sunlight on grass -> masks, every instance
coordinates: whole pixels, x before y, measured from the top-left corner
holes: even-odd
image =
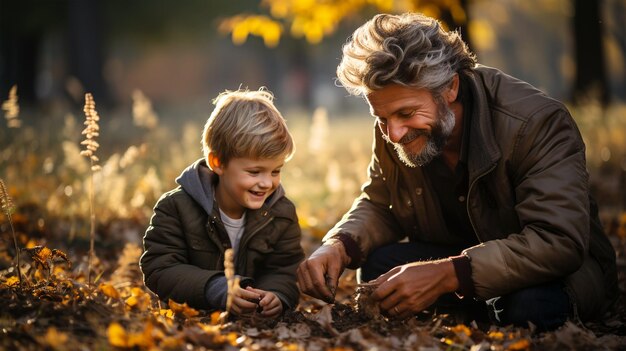
[[[160,123],[147,98],[138,90],[134,95],[133,115],[128,114],[128,136],[121,140],[114,132],[113,124],[120,125],[121,121],[109,120],[102,122],[100,161],[102,170],[94,174],[94,205],[98,210],[97,217],[100,225],[116,220],[129,220],[139,227],[146,226],[154,204],[163,192],[175,187],[174,180],[187,165],[202,156],[200,147],[201,123],[181,121],[182,127],[174,129]],[[321,238],[330,227],[336,223],[351,205],[366,177],[367,165],[370,159],[373,121],[369,116],[348,116],[330,115],[322,106],[309,114],[291,111],[283,111],[296,142],[296,153],[283,170],[283,181],[288,197],[295,202],[304,233],[315,239]],[[77,118],[69,111],[63,116],[25,116],[29,122],[20,128],[0,127],[0,173],[8,186],[7,190],[18,206],[31,206],[41,211],[42,222],[54,217],[57,227],[51,231],[64,231],[69,238],[86,236],[88,232],[90,162],[82,156],[79,146],[80,134]],[[626,169],[626,120],[620,117],[626,114],[626,105],[615,105],[603,111],[598,104],[590,103],[572,110],[586,142],[588,162],[595,190],[601,192],[601,206],[604,202],[608,209],[619,206],[619,177]],[[139,236],[143,233],[126,234]]]

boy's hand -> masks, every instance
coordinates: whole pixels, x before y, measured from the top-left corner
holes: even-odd
[[[261,299],[261,294],[254,289],[250,290],[252,288],[241,289],[243,288],[238,288],[233,295],[231,307],[229,311],[230,312],[236,315],[250,315],[254,313],[258,306],[258,303]]]
[[[246,290],[258,294],[260,298],[258,305],[260,309],[260,313],[263,317],[272,318],[278,317],[282,313],[283,309],[282,303],[278,297],[274,293],[258,289],[255,289],[251,287],[247,287]]]

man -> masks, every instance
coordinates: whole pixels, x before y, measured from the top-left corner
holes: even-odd
[[[444,31],[436,20],[419,14],[378,15],[356,30],[343,49],[343,58],[337,70],[339,80],[350,93],[364,96],[376,121],[373,155],[368,171],[369,179],[348,213],[325,237],[321,246],[298,268],[298,280],[303,293],[332,302],[339,277],[345,268],[361,268],[361,279],[378,285],[372,296],[379,304],[382,311],[392,317],[405,318],[432,306],[452,306],[478,320],[481,308],[493,324],[526,326],[529,320],[541,329],[552,329],[561,325],[569,318],[587,320],[600,316],[617,298],[617,279],[614,250],[599,224],[596,205],[590,197],[585,160],[585,147],[576,125],[566,108],[530,85],[492,68],[479,65],[457,33]]]

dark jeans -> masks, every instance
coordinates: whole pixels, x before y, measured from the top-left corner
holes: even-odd
[[[430,309],[454,314],[459,313],[469,320],[486,321],[501,326],[512,325],[527,327],[530,321],[541,331],[554,329],[562,325],[572,313],[569,298],[561,281],[555,281],[522,289],[503,296],[482,302],[471,299],[460,299],[453,293],[442,295]],[[359,271],[359,281],[369,281],[397,266],[411,262],[436,259],[458,255],[465,248],[412,242],[410,243],[396,243],[376,249],[369,256]]]

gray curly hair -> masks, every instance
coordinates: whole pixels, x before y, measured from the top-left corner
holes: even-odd
[[[400,15],[378,14],[356,30],[343,47],[343,58],[337,69],[337,76],[342,86],[354,95],[366,95],[389,84],[396,84],[416,88],[425,88],[435,93],[441,92],[451,81],[454,75],[461,70],[474,67],[476,63],[476,57],[470,51],[457,32],[444,30],[436,19],[415,13],[408,13]]]

